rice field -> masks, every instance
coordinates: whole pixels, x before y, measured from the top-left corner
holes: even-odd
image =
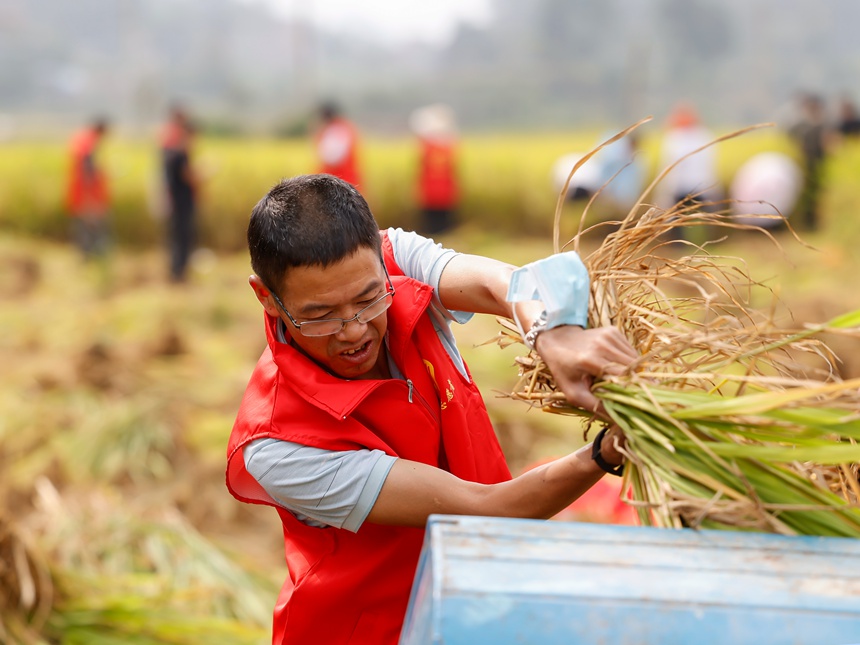
[[[510,234],[546,235],[552,231],[551,215],[556,199],[551,180],[552,165],[559,157],[572,151],[586,152],[597,143],[600,131],[465,136],[460,145],[459,171],[463,187],[461,221],[470,226]],[[200,209],[200,232],[202,245],[220,251],[242,251],[244,228],[249,209],[281,177],[315,171],[310,140],[282,140],[201,138],[193,154],[203,180]],[[66,163],[64,142],[12,142],[0,143],[0,226],[3,230],[64,239],[66,226],[63,204]],[[154,141],[116,137],[106,139],[100,157],[110,179],[113,200],[112,231],[121,244],[145,247],[160,241],[162,225],[158,158]],[[418,149],[411,140],[366,137],[360,152],[366,184],[361,187],[381,224],[409,227],[416,223],[415,177]],[[764,149],[786,150],[787,144],[780,133],[773,129],[721,147],[718,159],[724,182],[745,159]],[[656,173],[656,147],[659,142],[659,131],[643,138],[641,153]]]
[[[62,145],[39,143],[0,146],[0,376],[0,491],[0,643],[268,643],[271,607],[285,574],[280,529],[274,513],[234,502],[223,485],[224,446],[247,379],[263,346],[260,308],[246,284],[249,266],[240,235],[250,207],[278,177],[310,170],[310,149],[305,141],[204,141],[200,142],[199,159],[208,177],[203,217],[205,248],[195,255],[190,284],[170,286],[152,194],[156,161],[147,142],[113,141],[105,153],[114,170],[118,245],[104,264],[85,264],[65,241],[65,221],[61,209]],[[745,293],[749,309],[768,315],[785,329],[826,321],[860,308],[860,292],[852,283],[860,267],[860,190],[853,179],[860,164],[860,148],[846,146],[830,164],[821,230],[799,241],[781,232],[774,243],[748,231],[732,231],[712,250],[742,261],[743,273],[756,279]],[[463,252],[482,253],[520,264],[551,253],[555,196],[549,184],[549,168],[557,155],[593,145],[593,133],[571,135],[488,137],[463,141],[464,226],[439,240]],[[502,350],[492,344],[499,323],[485,317],[456,330],[466,359],[480,384],[514,470],[582,444],[583,425],[574,417],[544,414],[509,398],[517,383],[517,345]],[[368,195],[383,225],[409,225],[412,214],[409,141],[367,141]],[[844,380],[860,377],[860,348],[852,338],[830,336]],[[765,142],[729,141],[721,160],[724,174]],[[566,207],[561,218],[563,240],[577,231],[579,209]],[[581,238],[582,256],[598,252],[606,236],[596,231]]]

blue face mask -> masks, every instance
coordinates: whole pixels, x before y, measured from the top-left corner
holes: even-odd
[[[510,302],[519,302],[531,300],[540,300],[544,304],[548,329],[562,325],[576,325],[587,328],[590,280],[587,269],[576,252],[570,251],[564,253],[556,254],[521,267],[512,274],[506,299]],[[520,320],[515,320],[521,332],[526,333]]]

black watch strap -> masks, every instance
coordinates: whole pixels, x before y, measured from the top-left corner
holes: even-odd
[[[610,464],[605,461],[601,453],[601,449],[602,441],[610,426],[605,426],[597,435],[594,440],[592,447],[592,459],[601,469],[610,474],[617,476],[622,476],[624,467],[624,463],[616,466]]]

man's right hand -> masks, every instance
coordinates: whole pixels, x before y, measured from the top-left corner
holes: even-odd
[[[557,386],[565,395],[570,404],[596,414],[602,418],[606,418],[605,410],[591,391],[594,381],[606,375],[622,375],[639,355],[618,328],[608,326],[585,330],[577,326],[565,325],[542,332],[537,338],[536,349],[551,371]]]

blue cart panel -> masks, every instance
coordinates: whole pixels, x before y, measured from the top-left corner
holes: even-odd
[[[841,645],[860,644],[860,539],[801,537],[719,531],[673,530],[642,527],[459,516],[433,516],[430,520],[400,642],[404,645],[557,645]]]

